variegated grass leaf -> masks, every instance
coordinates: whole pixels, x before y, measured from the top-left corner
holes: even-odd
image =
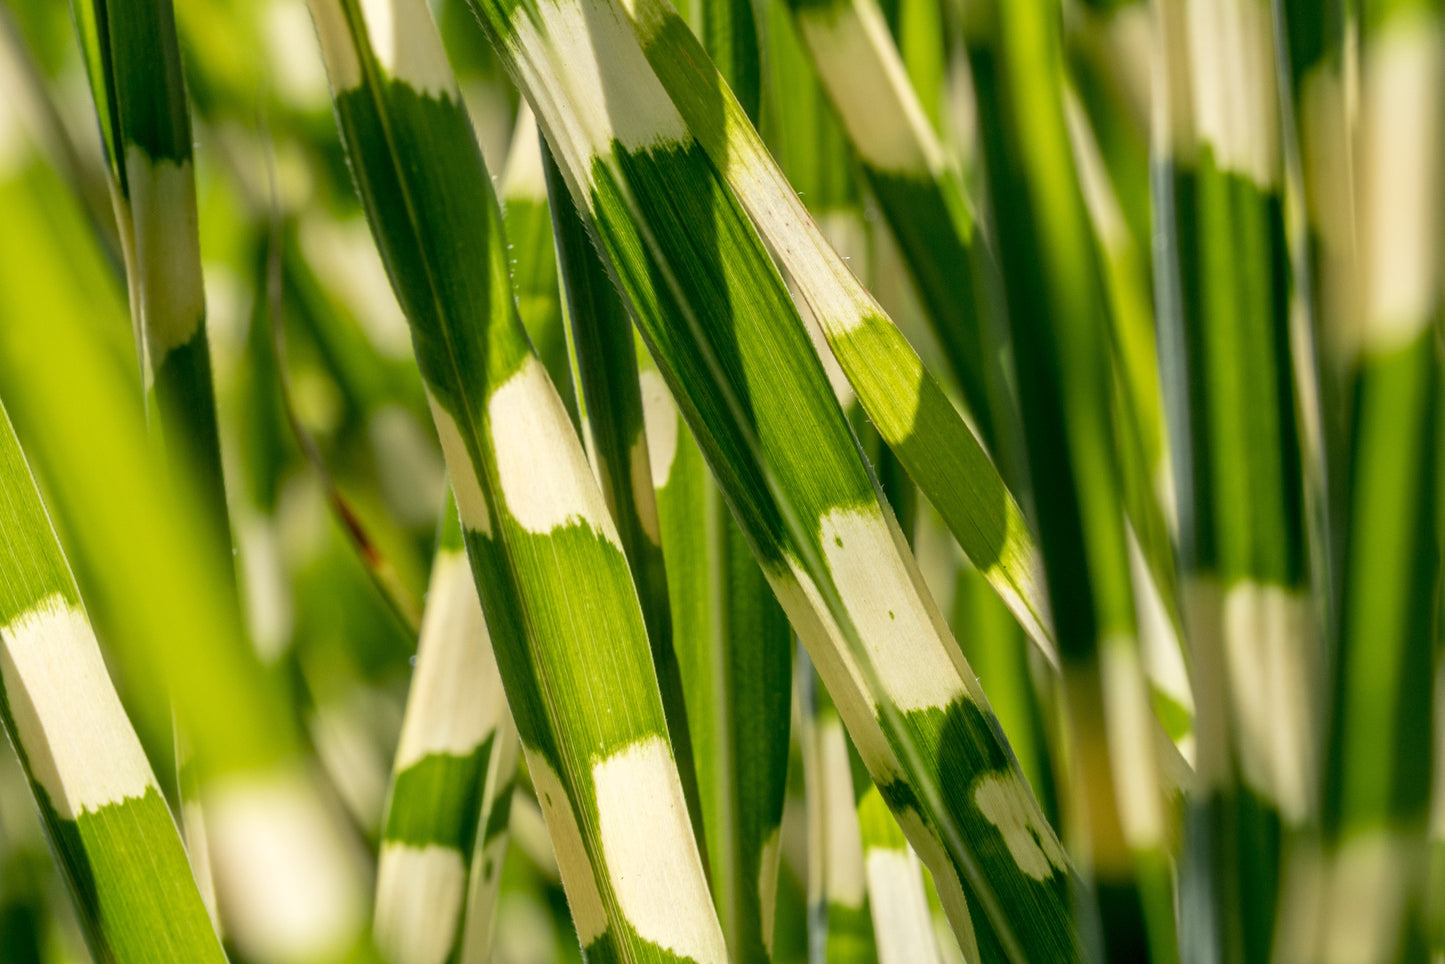
[[[557,855],[579,939],[587,952],[633,959],[723,961],[727,954],[684,803],[641,611],[615,525],[563,407],[517,316],[508,276],[500,213],[487,171],[429,13],[420,0],[361,5],[352,0],[315,0],[311,6],[327,66],[341,134],[374,235],[405,313],[457,499],[465,543],[510,705]]]
[[[589,459],[617,528],[638,594],[689,812],[702,853],[706,854],[687,706],[674,645],[667,576],[644,422],[643,405],[632,326],[619,297],[580,220],[548,148],[541,146],[559,273],[564,293],[564,317],[582,428]]]
[[[864,760],[937,880],[955,922],[966,916],[965,895],[981,902],[991,957],[1031,952],[1069,957],[1078,951],[1064,905],[1068,865],[990,719],[986,701],[957,649],[857,448],[795,309],[757,234],[648,64],[623,9],[606,0],[477,4],[477,12],[494,48],[525,91],[575,199],[640,330],[779,600],[814,657]],[[944,799],[940,786],[968,786]],[[799,438],[807,439],[807,459],[799,458]],[[973,855],[986,853],[986,875]]]
[[[113,685],[74,580],[7,415],[0,406],[0,573],[0,720],[26,772],[45,830],[67,883],[92,953],[100,960],[122,962],[225,961],[165,799]]]
[[[1155,723],[1142,670],[1120,482],[1113,457],[1115,447],[1108,303],[1065,119],[1060,9],[1052,0],[993,4],[967,39],[982,112],[992,119],[981,127],[982,149],[1013,340],[1027,451],[1050,595],[1056,613],[1070,754],[1065,769],[1064,824],[1072,846],[1086,861],[1102,923],[1100,955],[1168,959],[1177,954],[1164,813],[1153,740]]]
[[[1445,23],[1438,3],[1365,3],[1360,8],[1362,36],[1358,163],[1359,343],[1351,379],[1352,411],[1341,605],[1331,693],[1332,708],[1323,815],[1329,886],[1318,953],[1327,961],[1350,954],[1385,959],[1408,956],[1434,912],[1410,896],[1413,882],[1425,879],[1424,837],[1431,787],[1427,760],[1431,755],[1433,669],[1438,672],[1438,616],[1429,586],[1437,584],[1440,562],[1438,501],[1441,229],[1439,177],[1442,149],[1442,79],[1445,75]]]
[[[454,496],[449,495],[443,514],[416,659],[382,831],[374,925],[376,941],[388,960],[401,964],[453,961],[466,964],[487,959],[502,862],[506,852],[512,780],[517,764],[517,741],[463,542]]]
[[[77,567],[90,574],[91,608],[106,613],[108,639],[129,683],[146,696],[135,704],[153,742],[172,733],[166,698],[190,741],[221,914],[229,922],[228,933],[246,955],[262,961],[332,960],[354,952],[362,920],[357,855],[301,765],[297,735],[279,691],[239,632],[240,619],[229,560],[222,571],[207,541],[202,501],[189,489],[189,475],[164,471],[145,425],[132,367],[112,353],[99,333],[118,321],[72,271],[85,235],[64,230],[74,215],[22,179],[0,183],[7,212],[29,231],[0,235],[0,388],[32,465],[45,483],[49,505],[66,526]]]

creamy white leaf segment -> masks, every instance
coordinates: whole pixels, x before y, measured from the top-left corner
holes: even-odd
[[[642,938],[702,964],[724,964],[728,961],[723,935],[714,909],[693,835],[673,756],[664,737],[657,736],[639,741],[594,764],[592,771],[603,853],[613,893],[628,921]]]
[[[206,789],[202,803],[207,815],[217,893],[223,917],[231,922],[234,939],[248,957],[281,962],[304,961],[341,953],[353,939],[362,917],[359,861],[334,832],[334,815],[327,812],[301,772],[281,770],[262,777],[219,781]]]
[[[1193,110],[1198,139],[1212,148],[1219,169],[1243,175],[1262,188],[1272,187],[1279,181],[1280,156],[1274,35],[1269,4],[1260,0],[1188,0],[1187,25],[1193,86]]]
[[[449,954],[461,909],[467,871],[461,854],[453,848],[434,845],[419,847],[389,841],[383,844],[379,860],[374,931],[376,942],[388,961],[398,964],[444,964]]]
[[[154,160],[135,146],[127,146],[125,153],[126,174],[133,222],[136,263],[139,274],[140,307],[152,367],[160,364],[170,350],[189,342],[201,325],[205,306],[199,247],[192,241],[199,227],[193,169],[191,161]]]
[[[854,800],[854,792],[845,733],[839,722],[830,717],[818,728],[819,757],[822,773],[823,817],[825,826],[824,873],[825,893],[829,903],[854,908],[862,908],[867,893],[860,825]]]
[[[607,919],[603,904],[572,805],[558,775],[540,754],[524,747],[528,768],[544,818],[580,944],[585,948],[607,930]]]
[[[1230,695],[1227,705],[1232,707],[1237,734],[1236,744],[1245,780],[1278,807],[1286,823],[1297,826],[1311,813],[1315,782],[1314,733],[1308,681],[1312,678],[1313,625],[1308,599],[1303,592],[1246,581],[1230,586],[1223,598],[1223,640]]]
[[[493,392],[488,402],[489,425],[502,493],[508,511],[522,528],[534,534],[545,534],[569,524],[584,523],[615,546],[621,547],[615,526],[566,410],[540,361],[529,355],[518,371]]]
[[[1370,41],[1362,71],[1360,198],[1361,263],[1364,286],[1364,325],[1361,348],[1379,354],[1406,346],[1428,327],[1438,295],[1439,250],[1438,175],[1440,155],[1442,92],[1441,37],[1432,19],[1399,16]]]
[[[633,31],[610,0],[541,0],[535,8],[541,23],[536,22],[525,4],[517,7],[512,25],[516,45],[530,54],[519,66],[537,72],[526,87],[565,106],[556,111],[542,110],[543,117],[562,124],[553,134],[553,143],[573,162],[611,153],[614,141],[628,152],[691,142],[690,133],[641,51]]]
[[[942,708],[966,694],[961,673],[945,645],[946,632],[920,577],[897,545],[887,520],[877,508],[835,510],[822,517],[820,531],[823,553],[834,582],[885,692],[901,712]]]
[[[659,490],[667,485],[677,450],[680,415],[661,374],[649,368],[640,373],[641,394],[652,484]]]
[[[424,0],[359,0],[371,46],[379,63],[395,80],[405,83],[420,93],[439,98],[445,96],[457,100],[456,83],[435,25]]]
[[[398,746],[395,768],[399,771],[434,753],[469,756],[496,727],[508,709],[469,563],[464,551],[444,551],[437,555],[428,589],[426,606],[419,637],[416,672],[408,702],[416,709],[405,716]]]
[[[877,943],[879,964],[929,964],[940,960],[918,858],[908,848],[869,847],[865,858],[870,906]]]
[[[72,820],[84,813],[140,796],[157,785],[145,755],[112,684],[92,628],[84,613],[58,595],[51,595],[0,628],[0,671],[17,732],[34,776],[61,817]]]
[[[1031,791],[1020,775],[1012,771],[986,773],[976,781],[972,790],[973,801],[982,815],[999,830],[1009,852],[1022,872],[1038,880],[1044,880],[1067,868],[1067,858],[1061,845],[1033,802]]]
[[[867,164],[883,171],[929,176],[943,168],[943,153],[917,100],[880,10],[871,0],[845,0],[825,6],[811,7],[798,11],[797,20],[801,35],[814,54],[815,63],[854,146]]]
[[[456,499],[461,523],[468,530],[490,537],[492,533],[490,512],[476,472],[476,468],[457,424],[452,415],[438,403],[428,389],[427,398],[442,449],[448,473]]]

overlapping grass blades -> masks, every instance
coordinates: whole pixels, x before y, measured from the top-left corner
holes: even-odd
[[[517,317],[508,276],[497,200],[430,15],[420,1],[361,6],[350,0],[317,0],[311,7],[330,77],[338,121],[362,200],[405,313],[458,502],[463,537],[531,777],[550,829],[579,938],[591,953],[637,959],[723,961],[726,950],[687,815],[640,607],[614,523],[567,415]]]
[[[757,235],[644,57],[623,9],[609,2],[478,4],[479,20],[524,90],[610,271],[775,592],[812,654],[873,776],[934,874],[956,928],[975,927],[990,956],[1022,952],[1070,956],[1077,952],[1064,904],[1068,864],[990,720],[990,714],[865,466],[801,323]],[[940,785],[970,787],[943,799]],[[972,926],[965,896],[978,903]],[[806,458],[795,440],[807,438]],[[770,390],[786,379],[787,393]]]
[[[770,247],[814,314],[863,407],[926,496],[933,501],[965,551],[995,587],[1046,654],[1054,657],[1048,608],[1041,582],[1041,565],[1022,514],[994,464],[907,341],[826,240],[774,162],[744,112],[687,28],[668,5],[642,0],[632,13],[632,23],[649,63],[691,132]]]

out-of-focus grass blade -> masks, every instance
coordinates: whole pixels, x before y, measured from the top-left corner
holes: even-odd
[[[224,961],[225,957],[202,902],[174,822],[144,752],[110,680],[95,634],[6,412],[0,407],[0,622],[0,720],[24,766],[52,848],[63,871],[93,953],[100,960],[121,962]]]
[[[1358,11],[1361,5],[1341,0],[1283,2],[1289,87],[1292,103],[1293,137],[1299,163],[1304,213],[1304,262],[1309,287],[1298,296],[1307,297],[1314,348],[1311,368],[1318,378],[1319,412],[1303,412],[1303,439],[1323,447],[1328,531],[1325,560],[1332,578],[1315,582],[1330,592],[1332,616],[1337,614],[1338,583],[1347,505],[1351,374],[1355,361],[1359,304],[1356,211],[1356,130],[1353,112],[1357,96]]]
[[[1050,594],[1056,614],[1070,749],[1064,826],[1092,872],[1093,897],[1101,914],[1103,946],[1095,951],[1109,958],[1171,960],[1177,955],[1163,807],[1155,761],[1154,726],[1140,656],[1114,432],[1108,304],[1065,119],[1060,7],[1051,0],[991,4],[968,39],[981,118],[980,134],[1015,353],[1026,446]]]
[[[1090,124],[1076,96],[1066,96],[1065,110],[1080,183],[1098,250],[1108,308],[1112,376],[1111,405],[1123,500],[1129,521],[1130,559],[1139,559],[1134,581],[1143,660],[1152,688],[1152,701],[1170,737],[1187,747],[1192,740],[1193,698],[1189,686],[1174,542],[1168,512],[1174,501],[1172,466],[1169,461],[1147,270],[1126,222]]]
[[[412,684],[398,746],[379,859],[375,917],[376,941],[388,960],[403,964],[448,961],[470,962],[486,960],[507,838],[507,824],[518,745],[465,550],[454,497],[449,495],[442,519],[440,541],[433,564]]]
[[[1445,78],[1445,28],[1438,3],[1362,4],[1358,177],[1361,316],[1353,381],[1347,527],[1324,816],[1331,883],[1320,946],[1322,960],[1393,959],[1420,944],[1427,908],[1422,907],[1429,791],[1432,667],[1438,653],[1432,634],[1440,554],[1433,494],[1438,492],[1441,232],[1439,174],[1442,158],[1442,82]]]
[[[291,713],[241,634],[230,562],[221,571],[208,547],[200,504],[181,474],[163,472],[147,434],[133,370],[96,335],[121,323],[70,274],[77,234],[63,230],[75,217],[24,178],[0,182],[5,211],[25,232],[0,232],[0,389],[56,516],[63,519],[72,557],[84,559],[87,583],[107,617],[107,642],[117,657],[152,745],[169,743],[172,721],[165,708],[168,696],[191,743],[223,919],[241,951],[260,961],[334,960],[352,951],[363,919],[355,856],[301,765]]]
[[[794,674],[807,813],[809,877],[809,960],[829,964],[874,964],[878,960],[869,905],[862,839],[848,738],[837,712],[826,692],[819,689],[811,662],[801,653]]]
[[[1291,341],[1274,9],[1259,0],[1192,0],[1157,5],[1164,31],[1160,128],[1155,148],[1164,152],[1171,203],[1160,205],[1173,225],[1173,250],[1160,270],[1177,276],[1178,309],[1161,313],[1178,367],[1171,396],[1185,609],[1197,695],[1199,792],[1194,817],[1211,840],[1212,858],[1190,866],[1210,878],[1225,954],[1268,954],[1274,925],[1279,855],[1278,834],[1303,829],[1319,810],[1316,726],[1320,612],[1312,608],[1305,536],[1301,438],[1297,415],[1301,402]],[[1240,840],[1237,854],[1228,853],[1228,840]]]
[[[475,7],[493,45],[526,94],[608,267],[779,600],[813,656],[869,770],[932,872],[958,927],[967,917],[966,897],[980,902],[980,942],[989,941],[987,956],[1073,957],[1078,949],[1065,906],[1068,864],[992,721],[988,705],[931,598],[891,514],[883,505],[801,322],[758,236],[646,60],[624,10],[608,0],[528,0],[520,4],[484,2]]]
[[[862,855],[879,964],[938,964],[940,956],[922,873],[922,867],[875,786],[867,785],[856,806],[862,839]]]
[[[372,229],[407,320],[457,499],[463,535],[507,696],[554,845],[580,943],[592,954],[630,959],[724,961],[727,953],[687,815],[639,603],[615,525],[561,401],[526,336],[512,299],[497,199],[430,14],[422,0],[402,0],[362,6],[353,0],[315,0],[311,6],[327,65],[341,134]]]
[[[230,565],[232,542],[221,463],[201,269],[190,113],[171,1],[137,2],[130,0],[74,0],[72,7],[106,149],[112,197],[130,289],[132,318],[142,379],[172,466],[192,476],[205,510],[205,533],[218,560]]]

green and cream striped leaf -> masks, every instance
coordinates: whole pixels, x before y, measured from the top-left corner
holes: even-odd
[[[643,358],[641,380],[644,411],[673,619],[673,636],[687,707],[713,893],[732,955],[737,961],[767,961],[772,957],[780,855],[779,843],[787,777],[792,631],[715,485],[698,447],[650,358]]]
[[[73,0],[73,9],[106,150],[112,198],[127,273],[138,360],[149,404],[154,407],[171,465],[195,478],[198,495],[204,501],[206,534],[218,559],[230,561],[232,542],[221,463],[202,279],[190,115],[171,1]]]
[[[1362,32],[1358,172],[1361,317],[1358,360],[1354,368],[1347,526],[1324,817],[1331,886],[1322,946],[1327,960],[1343,960],[1342,945],[1363,958],[1387,959],[1406,955],[1431,910],[1417,907],[1410,882],[1425,880],[1425,837],[1431,792],[1428,768],[1418,765],[1430,755],[1432,672],[1439,629],[1429,586],[1438,586],[1439,554],[1437,506],[1439,478],[1441,200],[1438,175],[1442,158],[1442,81],[1445,77],[1445,28],[1439,3],[1361,4]]]
[[[757,234],[644,58],[624,11],[609,0],[500,0],[476,6],[495,49],[523,88],[614,279],[776,595],[813,657],[871,772],[934,874],[956,921],[966,915],[965,892],[984,903],[992,957],[1013,951],[1070,957],[1078,951],[1065,906],[1068,865],[992,721],[988,705],[924,585],[906,543],[881,499],[795,309]]]
[[[862,838],[863,862],[879,964],[939,964],[941,960],[920,863],[876,788],[868,785],[857,804],[857,816]],[[977,959],[977,949],[971,947],[964,951],[965,960]]]
[[[1307,601],[1308,577],[1303,528],[1302,468],[1288,321],[1288,265],[1285,250],[1273,31],[1270,6],[1257,0],[1228,4],[1194,0],[1185,6],[1195,140],[1193,222],[1180,229],[1195,232],[1197,288],[1186,315],[1195,439],[1192,519],[1198,558],[1190,578],[1217,634],[1215,642],[1200,640],[1196,645],[1223,647],[1222,664],[1232,698],[1241,779],[1293,825],[1300,825],[1313,811],[1318,768],[1311,746],[1311,704],[1301,684],[1318,664],[1315,619]]]
[[[441,538],[432,568],[414,672],[397,751],[378,864],[374,936],[386,959],[402,964],[441,964],[485,959],[505,848],[512,779],[517,765],[517,741],[462,538],[454,497],[449,496],[441,526]],[[468,946],[480,948],[480,957],[461,953]]]
[[[53,850],[68,885],[91,950],[98,960],[122,962],[226,961],[191,872],[184,847],[153,772],[110,679],[96,636],[7,414],[0,408],[0,583],[0,720],[22,763]]]
[[[692,832],[671,746],[641,610],[615,525],[563,407],[517,316],[508,276],[497,199],[429,13],[422,0],[317,0],[312,4],[344,145],[385,264],[408,321],[457,499],[464,539],[507,697],[554,846],[579,939],[588,954],[632,960],[725,961],[727,953]]]
[[[688,712],[674,644],[667,577],[651,470],[633,330],[625,309],[576,212],[550,151],[541,145],[559,269],[565,300],[564,315],[584,440],[590,461],[617,529],[637,589],[684,792],[700,846],[706,855]]]
[[[1116,459],[1109,307],[1065,117],[1061,11],[1055,0],[995,3],[979,17],[987,25],[968,37],[969,53],[981,99],[979,111],[998,122],[980,126],[990,205],[995,217],[1008,318],[1012,329],[1026,447],[1049,589],[1056,611],[1070,749],[1064,784],[1069,790],[1063,819],[1071,840],[1086,853],[1102,924],[1102,953],[1108,958],[1171,957],[1175,952],[1172,889],[1165,852],[1163,800],[1158,781],[1152,718],[1140,658],[1123,501]]]
[[[798,33],[861,164],[864,176],[905,256],[904,263],[913,278],[936,337],[982,437],[997,457],[1015,423],[999,363],[1001,332],[988,324],[974,261],[982,256],[977,226],[963,190],[961,175],[947,156],[913,86],[881,10],[873,0],[798,0],[789,3]]]
[[[90,575],[91,609],[106,613],[108,642],[129,685],[145,696],[132,704],[149,746],[168,745],[178,723],[189,739],[220,909],[230,939],[251,960],[285,962],[334,960],[353,951],[363,920],[359,856],[303,767],[293,719],[276,686],[242,636],[229,559],[223,570],[207,544],[202,506],[182,474],[164,472],[145,423],[132,363],[115,355],[98,334],[121,322],[75,270],[87,233],[66,231],[76,214],[23,179],[0,182],[0,203],[23,232],[0,232],[0,390],[56,516],[66,521],[72,561]]]
[[[1175,178],[1182,303],[1180,317],[1188,416],[1180,475],[1188,480],[1180,506],[1185,569],[1184,598],[1202,704],[1209,702],[1214,719],[1198,728],[1200,800],[1216,834],[1232,826],[1251,827],[1250,833],[1295,833],[1317,819],[1319,768],[1314,718],[1320,702],[1307,685],[1321,668],[1319,613],[1310,603],[1310,567],[1305,537],[1303,455],[1298,410],[1314,410],[1302,394],[1291,336],[1289,259],[1286,239],[1275,29],[1272,5],[1253,0],[1231,4],[1192,0],[1184,5],[1179,46],[1166,51],[1187,66],[1188,113],[1181,109],[1169,123],[1189,125],[1171,134],[1179,171]],[[1216,902],[1239,953],[1265,954],[1271,945],[1281,854],[1275,847],[1248,848],[1241,863],[1208,862]]]
[[[817,919],[809,929],[809,959],[834,964],[875,964],[878,960],[869,905],[859,813],[848,738],[836,710],[825,692],[819,689],[811,662],[800,654],[794,676],[800,720],[799,732],[808,828],[809,915]]]
[[[869,417],[924,493],[933,502],[970,559],[984,573],[1031,636],[1051,659],[1056,659],[1040,561],[1025,519],[994,463],[897,327],[825,238],[697,42],[667,3],[642,0],[628,10],[643,51],[691,133],[770,247],[814,315]]]

